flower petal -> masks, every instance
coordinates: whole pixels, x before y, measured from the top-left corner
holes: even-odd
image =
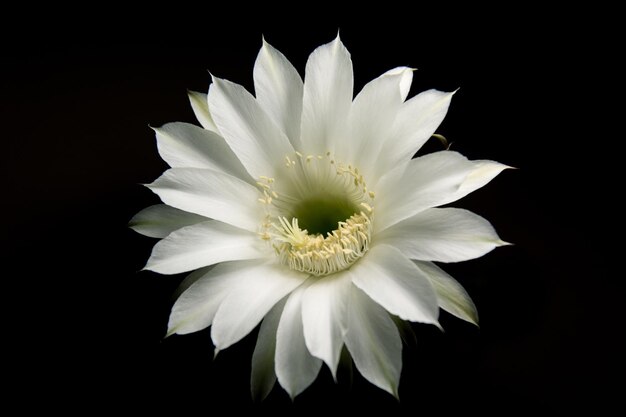
[[[256,188],[240,179],[214,170],[191,168],[171,168],[160,177],[147,187],[157,194],[164,203],[177,208],[221,221],[251,231],[256,232],[261,219],[257,203],[260,193]]]
[[[405,101],[409,93],[412,82],[414,69],[407,67],[401,66],[392,69],[386,72],[383,76],[394,75],[401,75],[401,80],[399,85],[401,96],[402,101]]]
[[[478,325],[478,315],[476,307],[467,292],[457,281],[444,271],[433,263],[429,262],[414,261],[418,268],[425,272],[432,283],[437,293],[438,301],[440,307],[449,313],[461,319],[469,322]]]
[[[421,271],[397,249],[387,245],[376,245],[370,249],[365,257],[354,264],[350,270],[353,283],[375,301],[392,314],[397,315],[402,319],[416,322],[437,324],[438,312],[438,307],[436,294],[427,276]]]
[[[135,215],[129,222],[129,227],[143,235],[156,238],[164,238],[172,232],[183,227],[199,223],[208,220],[206,217],[180,210],[164,204],[158,204],[147,207]]]
[[[212,339],[216,347],[221,350],[226,348],[237,342],[249,333],[278,301],[295,289],[307,279],[307,274],[292,271],[272,261],[241,272],[240,283],[235,290],[231,292],[221,304],[215,316],[211,332]]]
[[[219,131],[210,113],[208,105],[208,98],[207,94],[202,93],[193,91],[188,91],[188,97],[194,113],[198,121],[203,128],[213,132],[219,134]]]
[[[162,158],[173,168],[205,168],[228,174],[249,182],[253,182],[236,156],[222,137],[215,133],[190,124],[179,122],[174,122],[155,129],[158,149]]]
[[[293,399],[310,385],[318,375],[322,364],[321,360],[311,355],[306,346],[303,330],[302,311],[302,297],[307,288],[305,283],[290,294],[281,316],[276,335],[276,373],[279,383]]]
[[[265,111],[287,136],[293,144],[298,143],[300,139],[300,128],[302,108],[303,82],[297,71],[284,55],[263,40],[263,44],[254,66],[254,82],[257,101]]]
[[[353,96],[353,73],[350,55],[338,36],[333,42],[319,47],[312,53],[307,61],[304,86],[301,132],[301,142],[294,145],[296,149],[306,154],[324,155],[327,151],[335,152],[334,146],[347,138],[347,122]]]
[[[371,299],[363,291],[352,285],[348,313],[348,325],[345,337],[345,342],[358,370],[368,381],[398,398],[398,388],[402,366],[402,342],[397,328],[387,311]]]
[[[172,294],[172,299],[177,300],[188,288],[214,268],[217,265],[212,265],[200,268],[193,271],[186,276],[180,283],[176,289]]]
[[[285,155],[291,155],[295,152],[287,137],[261,108],[255,98],[240,85],[213,76],[213,83],[210,88],[208,98],[210,111],[215,122],[227,143],[243,164],[250,175],[256,180],[261,176],[275,176],[276,169],[282,166]]]
[[[343,335],[346,330],[346,305],[349,295],[350,285],[350,275],[346,272],[340,272],[335,274],[320,278],[311,284],[304,293],[302,303],[302,316],[304,335],[307,348],[312,355],[323,360],[327,365],[335,379],[338,364],[343,343]]]
[[[226,261],[252,259],[258,259],[266,256],[262,243],[257,235],[214,220],[204,222],[182,228],[172,233],[155,245],[151,255],[144,269],[164,274],[174,274],[188,271]]]
[[[495,248],[507,244],[500,239],[491,224],[483,218],[467,210],[452,208],[433,208],[428,209],[390,227],[376,236],[376,242],[388,244],[397,248],[410,259],[445,262],[459,262],[481,257]]]
[[[171,311],[168,326],[168,336],[175,333],[180,334],[187,334],[201,330],[211,325],[216,312],[219,306],[228,294],[237,286],[241,276],[245,274],[245,270],[257,267],[263,261],[241,261],[221,263],[210,269],[201,269],[190,274],[186,279],[195,280],[182,294],[176,301]]]
[[[352,162],[358,161],[359,167],[367,177],[375,175],[376,162],[380,157],[380,151],[383,144],[389,135],[398,110],[402,104],[401,86],[403,79],[403,73],[391,74],[385,74],[373,80],[364,86],[362,90],[356,97],[351,107],[350,116],[348,121],[350,126],[350,141],[342,140],[337,151],[338,156]],[[350,148],[341,152],[341,144]],[[411,72],[407,68],[406,72]]]
[[[394,167],[411,159],[413,156],[432,135],[440,125],[447,113],[451,99],[455,92],[443,92],[435,90],[428,90],[421,93],[404,103],[398,112],[391,134],[385,143],[384,151],[381,155],[381,165],[388,167]]]
[[[488,183],[504,170],[507,169],[511,169],[512,167],[494,161],[486,160],[477,160],[472,162],[474,165],[473,171],[467,176],[455,194],[450,201],[455,201],[482,187]]]
[[[252,356],[251,373],[251,392],[253,401],[259,402],[266,398],[273,388],[276,382],[275,363],[274,359],[276,348],[277,330],[281,315],[287,298],[285,298],[279,302],[267,313],[262,322],[259,331],[255,348]]]
[[[402,164],[384,176],[376,186],[376,221],[374,225],[378,233],[391,226],[428,208],[444,204],[455,200],[454,196],[465,179],[474,170],[474,164],[458,153],[449,151],[441,151],[410,160],[407,164]]]

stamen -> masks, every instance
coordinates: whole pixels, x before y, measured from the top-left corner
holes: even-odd
[[[278,233],[273,235],[274,241],[273,247],[281,262],[294,270],[305,272],[317,276],[322,276],[331,274],[348,268],[364,255],[369,250],[371,230],[371,220],[365,213],[361,212],[352,216],[340,224],[338,229],[324,237],[320,235],[309,235],[308,231],[300,229],[297,218],[293,218],[290,223],[284,216],[279,219],[281,227],[273,223],[274,228]]]
[[[347,269],[365,254],[369,248],[371,241],[374,192],[368,191],[364,176],[360,170],[352,165],[345,165],[335,159],[330,151],[320,155],[305,155],[297,150],[294,155],[285,155],[285,167],[297,169],[283,172],[289,176],[285,179],[279,178],[280,186],[277,193],[274,178],[260,176],[257,184],[262,195],[258,200],[263,204],[266,215],[258,234],[261,239],[270,243],[281,263],[296,271],[301,271],[316,276],[324,276]],[[334,230],[326,230],[326,225],[332,226],[333,215],[342,220],[338,220]],[[313,233],[301,227],[301,223],[313,228]],[[332,207],[337,203],[337,211]]]

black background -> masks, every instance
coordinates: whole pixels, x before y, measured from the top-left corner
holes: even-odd
[[[294,19],[247,24],[226,13],[195,14],[191,11],[160,10],[154,16],[97,10],[78,18],[32,19],[20,31],[4,28],[1,109],[3,117],[2,151],[4,280],[6,371],[16,398],[29,395],[21,406],[86,410],[141,411],[192,409],[203,415],[224,406],[236,409],[333,410],[335,406],[361,412],[381,404],[391,413],[420,414],[467,412],[510,414],[545,411],[557,416],[582,408],[617,415],[625,409],[617,394],[623,393],[623,327],[619,315],[624,301],[619,276],[609,271],[611,237],[621,223],[618,209],[610,204],[612,164],[604,161],[613,152],[600,131],[585,128],[595,110],[607,104],[583,97],[589,83],[601,83],[601,77],[591,75],[585,63],[598,60],[593,45],[584,44],[594,30],[568,23],[567,16],[530,17],[502,13],[498,19],[461,17],[453,23],[447,14],[304,22]],[[345,375],[336,386],[325,368],[316,382],[292,404],[278,386],[264,403],[253,407],[249,394],[250,359],[257,331],[213,360],[209,331],[163,340],[172,294],[183,276],[162,276],[141,270],[155,241],[133,233],[125,226],[134,213],[159,200],[139,184],[153,181],[166,167],[157,154],[153,132],[148,128],[172,121],[195,122],[185,90],[207,91],[210,72],[252,88],[252,69],[263,35],[289,58],[303,76],[307,55],[316,47],[333,39],[338,29],[353,58],[356,92],[369,80],[398,65],[416,66],[412,94],[430,88],[459,90],[439,131],[455,143],[451,147],[473,159],[493,159],[520,168],[504,172],[486,187],[455,204],[489,218],[504,240],[516,243],[474,261],[443,266],[465,286],[477,304],[481,320],[480,330],[442,312],[443,333],[428,326],[414,325],[418,343],[405,347],[399,402],[355,376],[352,386]],[[424,151],[440,150],[438,143],[428,143]]]

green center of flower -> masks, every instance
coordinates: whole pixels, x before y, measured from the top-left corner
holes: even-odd
[[[362,210],[344,195],[338,195],[328,194],[326,195],[318,195],[302,201],[295,205],[292,211],[292,217],[298,219],[300,227],[307,230],[311,234],[320,234],[324,236],[338,228],[338,223],[344,221]]]
[[[262,239],[270,243],[281,263],[292,269],[320,276],[328,275],[348,268],[364,255],[369,248],[371,238],[374,194],[368,190],[363,176],[356,167],[336,162],[328,151],[325,156],[304,156],[298,152],[293,156],[286,156],[284,178],[261,177],[258,184],[264,196],[258,200],[265,205],[266,215],[259,234]]]

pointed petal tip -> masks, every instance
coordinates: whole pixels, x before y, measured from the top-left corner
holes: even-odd
[[[214,360],[216,359],[220,351],[220,349],[216,346],[214,350],[213,359]]]
[[[495,243],[500,247],[503,246],[515,246],[515,244],[513,243],[501,240],[500,240]]]
[[[189,89],[186,90],[186,91],[189,98],[195,98],[200,95],[205,95],[205,93],[204,93]],[[209,73],[210,75],[210,70]]]
[[[432,323],[430,323],[436,326],[442,333],[445,333],[445,330],[444,329],[439,322],[440,321],[436,321]]]
[[[399,404],[400,402],[399,394],[398,389],[398,388],[399,387],[396,386],[392,387],[392,391],[391,393],[395,399],[396,399]]]
[[[265,50],[271,46],[267,41],[263,33],[262,36],[262,49]]]

